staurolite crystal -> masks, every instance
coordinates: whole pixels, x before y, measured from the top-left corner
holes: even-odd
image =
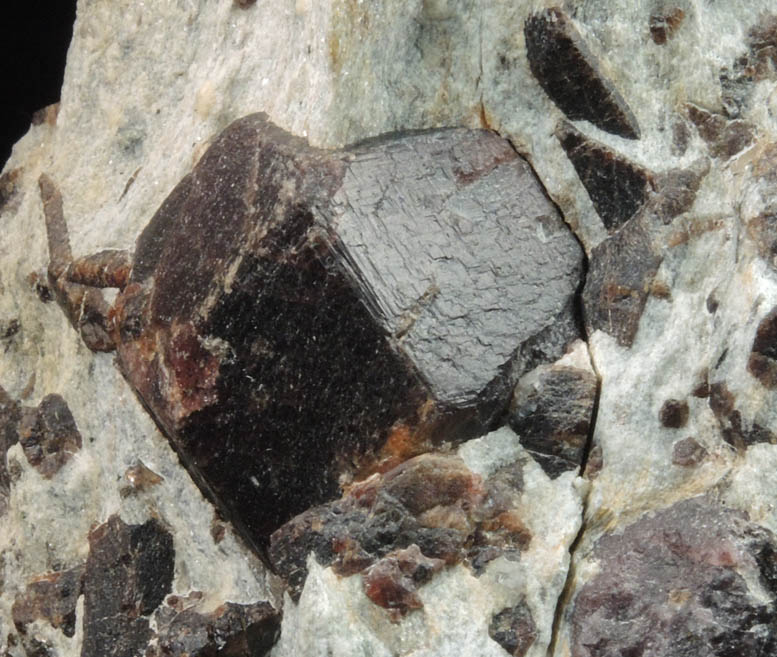
[[[609,79],[603,75],[597,58],[588,47],[571,19],[559,7],[553,7],[531,15],[526,21],[524,28],[528,61],[533,75],[548,95],[570,120],[586,119],[603,130],[627,138],[636,139],[640,137],[640,130],[636,119],[626,102]]]
[[[562,122],[557,129],[556,135],[572,163],[596,210],[609,233],[614,233],[646,203],[651,189],[652,177],[651,173],[603,145],[587,137],[568,122]]]
[[[458,440],[482,433],[504,412],[513,386],[525,366],[519,347],[554,325],[571,325],[572,299],[580,283],[584,254],[525,160],[494,132],[452,129],[383,136],[341,151],[319,150],[274,126],[260,113],[236,121],[218,136],[195,168],[171,193],[138,239],[132,272],[113,309],[119,366],[199,484],[256,546],[262,546],[271,532],[294,515],[335,496],[342,482],[389,468],[443,440]],[[62,269],[77,284],[107,279],[96,257]],[[50,234],[58,219],[48,211]],[[66,289],[61,275],[54,283]]]

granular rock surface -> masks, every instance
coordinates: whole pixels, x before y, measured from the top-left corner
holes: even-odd
[[[742,3],[673,1],[496,3],[479,0],[436,0],[140,3],[80,1],[59,104],[40,111],[0,176],[0,654],[13,657],[270,655],[274,657],[707,657],[772,657],[775,647],[777,412],[777,127],[777,13],[771,0]]]

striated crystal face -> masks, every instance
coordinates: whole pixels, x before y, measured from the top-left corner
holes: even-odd
[[[192,172],[172,192],[138,240],[132,277],[117,304],[120,367],[200,485],[256,546],[291,516],[335,496],[341,481],[387,468],[444,440],[459,440],[483,433],[506,408],[514,381],[528,365],[520,346],[532,343],[532,361],[556,358],[577,334],[571,303],[582,276],[583,252],[529,167],[505,140],[490,132],[455,129],[389,135],[340,151],[322,151],[274,126],[258,113],[234,122],[215,141]]]
[[[331,222],[337,233],[348,272],[362,287],[382,328],[398,341],[439,401],[458,405],[471,403],[473,395],[494,380],[500,367],[507,363],[518,345],[545,327],[563,308],[580,275],[581,261],[579,246],[539,184],[528,163],[516,154],[507,141],[484,131],[450,130],[399,137],[355,148],[341,188],[335,195]]]

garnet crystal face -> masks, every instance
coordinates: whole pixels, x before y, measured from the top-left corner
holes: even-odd
[[[295,514],[337,496],[340,483],[391,467],[444,441],[457,441],[483,433],[504,413],[515,381],[531,359],[556,358],[576,335],[571,303],[582,276],[583,252],[525,160],[494,132],[453,129],[386,135],[337,152],[315,149],[256,114],[234,122],[218,136],[192,172],[172,191],[137,241],[132,272],[113,309],[119,366],[198,484],[256,547],[263,547],[270,533]],[[531,344],[531,358],[520,347]]]

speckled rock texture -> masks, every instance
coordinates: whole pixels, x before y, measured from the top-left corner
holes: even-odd
[[[0,175],[0,653],[11,656],[270,654],[274,657],[505,657],[769,657],[777,650],[777,511],[774,474],[777,468],[777,15],[773,2],[662,2],[430,0],[136,3],[80,1],[60,104],[41,111]],[[127,279],[143,287],[161,274],[126,257],[155,252],[178,278],[170,289],[194,291],[197,305],[167,294],[158,321],[182,316],[203,326],[220,299],[174,261],[196,261],[227,296],[241,292],[238,262],[260,255],[276,262],[319,263],[331,289],[376,290],[339,317],[323,293],[312,307],[374,334],[417,373],[417,390],[386,384],[393,371],[350,339],[329,341],[345,363],[330,386],[311,334],[294,348],[250,339],[256,358],[283,364],[267,384],[299,383],[302,393],[281,395],[247,379],[238,383],[255,408],[284,407],[286,424],[307,437],[300,453],[263,454],[262,427],[232,434],[217,422],[200,438],[202,466],[194,466],[151,395],[175,388],[171,409],[209,403],[220,376],[191,354],[230,360],[230,337],[184,332],[168,354],[182,385],[164,388],[171,379],[127,376],[127,356],[93,351],[114,348],[118,309],[135,318]],[[301,215],[314,214],[343,269],[331,268],[323,250],[304,260],[304,239],[262,252],[262,229],[244,242],[221,221],[238,216],[255,221],[262,180],[287,180],[278,193]],[[408,148],[408,140],[440,135],[487,135],[522,173],[469,200],[445,192],[445,179],[476,191],[475,164],[455,175],[451,162],[468,160],[454,149]],[[262,149],[249,138],[218,150],[228,125],[260,111],[292,147],[277,171],[240,168]],[[245,502],[273,519],[256,535],[271,536],[268,551],[241,524],[240,500],[230,495],[253,476],[266,499]],[[190,197],[192,209],[171,222],[170,252],[160,257],[150,224]],[[247,293],[226,322],[258,335],[266,318]],[[201,472],[219,463],[230,435],[239,435],[245,456],[228,462],[217,491]],[[302,284],[311,271],[303,266],[274,297],[289,305],[320,289]],[[361,420],[382,428],[351,450],[337,451]],[[209,238],[198,245],[191,227],[210,218]],[[347,384],[385,381],[362,399]],[[152,361],[163,352],[151,342],[134,355]],[[395,412],[392,394],[411,400],[412,413]],[[545,297],[555,299],[544,321],[532,320]],[[432,439],[407,417],[435,421]],[[275,497],[291,479],[303,494]],[[489,235],[474,230],[478,212],[491,227]],[[225,186],[205,184],[222,167]],[[548,281],[564,279],[566,291],[558,296]],[[322,161],[340,172],[317,177]],[[80,287],[95,281],[123,292]],[[570,249],[552,249],[561,235]]]

